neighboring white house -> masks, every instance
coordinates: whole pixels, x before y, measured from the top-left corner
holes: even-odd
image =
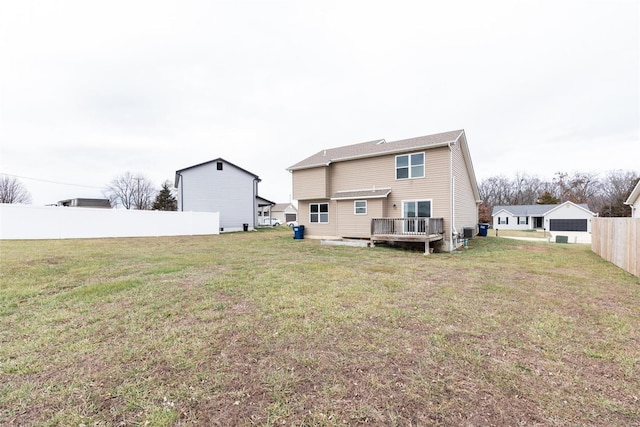
[[[631,206],[631,218],[640,218],[640,180],[638,182],[632,191],[629,197],[624,204]]]
[[[547,205],[525,205],[495,206],[492,213],[494,229],[523,230],[544,229],[550,231],[574,231],[591,232],[591,219],[596,216],[595,213],[591,212],[586,204],[576,204],[568,201],[561,204]]]
[[[175,178],[175,186],[177,190],[178,211],[209,212],[219,212],[220,231],[236,231],[255,228],[258,224],[258,212],[261,207],[274,205],[275,203],[258,196],[258,184],[261,180],[258,176],[221,158],[213,160],[176,171]]]
[[[261,209],[258,215],[264,218],[270,217],[271,219],[275,219],[279,220],[281,224],[285,224],[291,221],[297,221],[297,217],[298,211],[296,207],[291,203],[277,203],[270,207],[266,207]],[[259,223],[263,223],[262,219]]]

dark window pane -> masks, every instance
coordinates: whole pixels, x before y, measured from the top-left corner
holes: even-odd
[[[409,169],[407,168],[399,168],[398,170],[397,168],[396,178],[399,179],[405,179],[409,177]]]

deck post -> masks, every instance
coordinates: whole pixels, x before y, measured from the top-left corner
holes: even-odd
[[[428,255],[430,254],[429,249],[429,239],[426,239],[425,242],[425,251],[424,255]]]

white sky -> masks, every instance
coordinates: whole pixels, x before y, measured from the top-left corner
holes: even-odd
[[[472,1],[305,2],[301,1],[46,1],[0,0],[0,172],[20,176],[37,205],[75,197],[102,197],[101,189],[113,178],[127,171],[142,173],[158,186],[182,168],[221,157],[260,176],[260,195],[276,202],[287,202],[291,193],[291,177],[285,168],[322,149],[383,138],[388,141],[465,128],[478,181],[497,174],[511,176],[520,170],[549,180],[556,171],[640,170],[640,8],[638,0]]]

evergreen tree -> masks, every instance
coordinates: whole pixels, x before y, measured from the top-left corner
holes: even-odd
[[[167,181],[162,185],[162,189],[160,191],[157,195],[152,207],[153,210],[170,211],[177,211],[177,201],[169,187],[169,182]]]
[[[547,205],[553,204],[557,204],[559,203],[559,199],[553,196],[550,192],[546,191],[542,193],[536,202],[536,204]]]

